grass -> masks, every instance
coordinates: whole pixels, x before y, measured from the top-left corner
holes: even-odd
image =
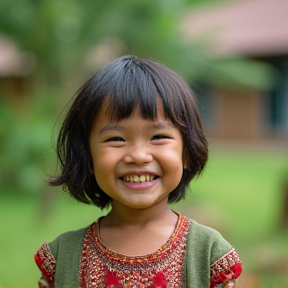
[[[287,167],[288,158],[287,151],[212,150],[209,163],[203,176],[191,183],[192,192],[187,195],[186,200],[173,205],[173,208],[202,223],[212,226],[221,232],[227,240],[236,247],[243,261],[246,271],[256,271],[257,275],[260,266],[275,261],[288,253],[288,233],[282,232],[278,229],[279,218],[281,213],[281,185],[284,178],[284,172]],[[13,191],[6,190],[5,195],[2,191],[0,203],[0,288],[20,288],[36,287],[35,283],[39,273],[33,261],[33,254],[44,241],[50,241],[64,231],[80,228],[89,224],[105,212],[91,206],[87,206],[76,203],[65,196],[56,196],[51,192],[54,201],[49,205],[40,205],[39,197],[28,195],[13,197]],[[281,287],[270,283],[275,283],[275,276],[280,282],[281,277],[266,273],[261,278],[264,287]]]

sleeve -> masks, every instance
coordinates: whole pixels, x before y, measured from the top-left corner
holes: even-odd
[[[210,267],[210,288],[219,287],[235,287],[235,280],[241,275],[242,269],[242,264],[238,254],[233,247],[230,251],[229,251],[224,255],[215,261]]]
[[[84,235],[87,229],[87,227],[80,229],[66,232],[58,236],[52,241],[48,243],[44,243],[37,252],[34,257],[37,265],[42,273],[42,276],[38,283],[39,288],[69,287],[77,287],[78,282],[79,266],[81,256],[83,240]],[[56,265],[56,260],[57,262],[57,268]]]
[[[200,224],[195,221],[190,219],[191,223],[189,231],[184,264],[183,282],[187,285],[188,288],[199,287],[220,288],[224,287],[228,288],[232,287],[236,287],[233,282],[240,276],[242,269],[242,265],[238,255],[234,248],[225,240],[219,232],[209,227]]]
[[[56,261],[50,249],[49,245],[45,242],[36,253],[34,256],[35,261],[38,267],[42,274],[42,275],[38,282],[38,287],[41,288],[53,288],[54,286],[54,277],[56,270]]]

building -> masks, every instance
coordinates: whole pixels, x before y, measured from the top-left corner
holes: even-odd
[[[206,114],[204,118],[208,124],[206,128],[210,136],[218,138],[233,139],[275,139],[288,140],[288,20],[288,0],[240,0],[236,1],[221,2],[217,5],[205,6],[187,13],[183,20],[183,29],[185,36],[190,39],[208,34],[210,38],[208,50],[215,56],[226,57],[240,55],[250,59],[270,65],[277,71],[277,81],[273,88],[266,91],[237,86],[237,89],[229,89],[221,87],[209,86],[205,95]]]
[[[35,60],[32,54],[30,53],[20,51],[17,47],[11,40],[4,36],[0,34],[0,92],[0,99],[3,98],[18,102],[23,96],[25,93],[25,83],[27,80],[27,78],[32,72],[35,67]]]

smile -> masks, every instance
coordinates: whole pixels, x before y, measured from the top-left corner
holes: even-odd
[[[154,175],[131,175],[129,176],[125,176],[122,178],[121,179],[126,182],[135,183],[139,183],[150,182],[156,179],[157,177]]]

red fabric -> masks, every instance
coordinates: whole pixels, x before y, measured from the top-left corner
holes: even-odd
[[[166,286],[167,284],[164,274],[160,272],[161,273],[159,273],[155,276],[153,280],[153,284],[152,288],[164,288],[168,287]]]
[[[165,245],[164,245],[154,253],[143,256],[125,256],[108,249],[101,241],[99,233],[99,224],[102,218],[99,218],[97,222],[91,225],[87,230],[83,240],[82,251],[82,256],[80,262],[80,271],[86,271],[80,277],[80,287],[96,287],[115,288],[132,287],[146,288],[148,283],[150,288],[165,288],[170,285],[169,281],[181,287],[183,266],[185,255],[186,241],[187,243],[189,228],[191,223],[189,219],[179,214],[178,222],[174,232]],[[97,273],[95,273],[95,266],[97,269]]]
[[[211,288],[217,287],[216,286],[216,285],[228,282],[229,281],[237,279],[240,275],[242,271],[242,264],[240,263],[238,263],[236,264],[229,269],[231,270],[224,271],[215,276],[211,282],[210,287]]]
[[[34,259],[38,267],[42,273],[43,275],[47,277],[46,279],[49,283],[53,283],[53,276],[51,272],[43,268],[43,265],[42,265],[45,259],[42,259],[38,252],[34,255]]]
[[[42,277],[39,279],[38,286],[41,287],[54,287],[54,276],[56,269],[56,261],[52,253],[51,252],[49,247],[47,243],[45,242],[36,253],[34,256],[35,261],[38,267],[42,273]]]
[[[117,287],[122,288],[123,286],[119,283],[119,279],[117,277],[115,272],[110,272],[112,271],[107,270],[107,278],[106,287]],[[152,279],[151,279],[153,282],[153,286],[152,284],[151,288],[165,288],[167,287],[167,283],[164,274],[160,272]]]
[[[109,288],[109,285],[115,285],[115,286],[119,285],[119,281],[115,273],[108,270],[107,271],[107,282],[106,284]]]

